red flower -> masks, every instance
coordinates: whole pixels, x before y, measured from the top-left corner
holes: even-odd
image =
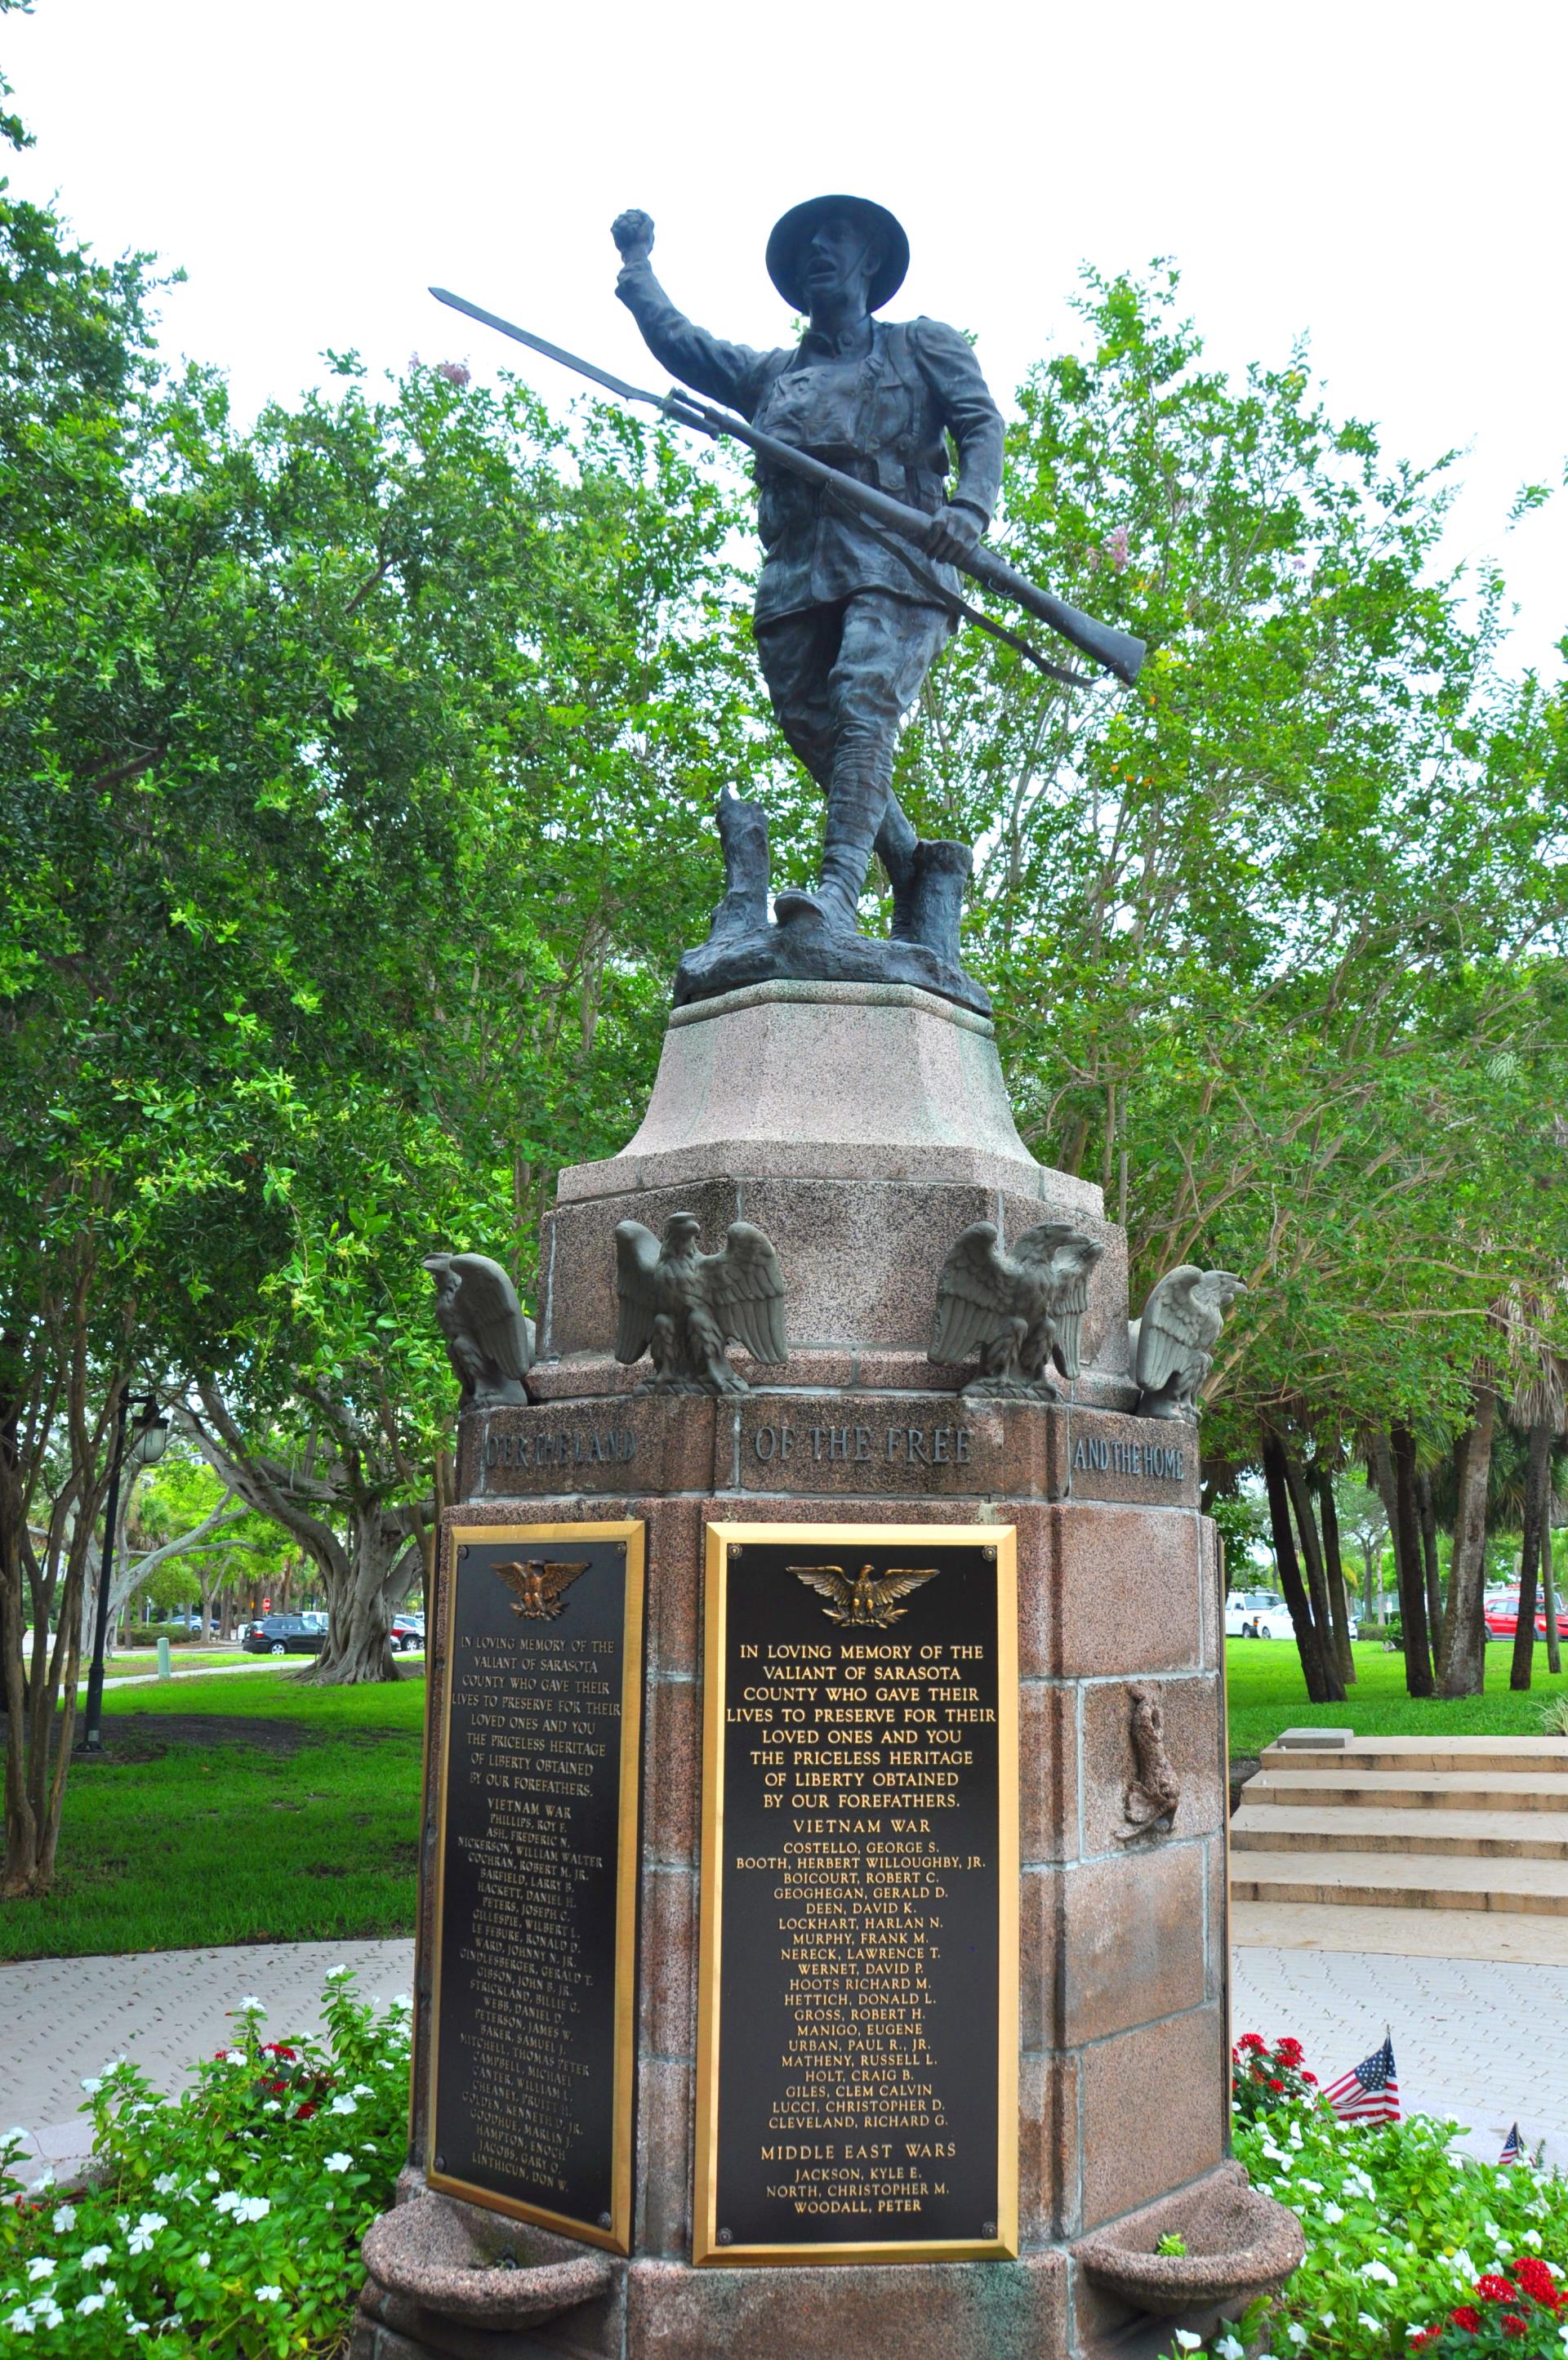
[[[1277,2059],[1288,2063],[1294,2063],[1299,2060],[1303,2053],[1301,2043],[1293,2038],[1285,2038],[1277,2043],[1276,2052]]]
[[[317,2109],[314,2103],[311,2102],[304,2102],[296,2110],[294,2120],[304,2120],[310,2118]]]
[[[1509,2302],[1517,2299],[1519,2290],[1509,2279],[1494,2273],[1481,2275],[1476,2283],[1475,2290],[1486,2301],[1497,2303]]]
[[[1318,2077],[1310,2071],[1303,2070],[1301,2077],[1305,2082],[1313,2087],[1318,2086]]]
[[[1242,2037],[1238,2045],[1239,2049],[1261,2052],[1266,2049],[1266,2044],[1257,2035],[1250,2033]]]
[[[1276,2078],[1270,2078],[1267,2082],[1268,2087],[1273,2092],[1283,2093],[1286,2085],[1282,2080]]]
[[[1462,2305],[1453,2310],[1450,2314],[1451,2322],[1472,2333],[1478,2333],[1481,2325],[1480,2312],[1472,2305]]]
[[[1554,2311],[1560,2308],[1561,2301],[1551,2273],[1542,2259],[1532,2255],[1519,2257],[1511,2265],[1511,2274],[1516,2282],[1538,2302]]]
[[[1513,2336],[1521,2336],[1529,2332],[1526,2321],[1517,2314],[1508,2313],[1504,2315],[1501,2324],[1505,2333]]]

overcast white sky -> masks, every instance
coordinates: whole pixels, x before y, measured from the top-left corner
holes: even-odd
[[[166,342],[227,368],[243,408],[315,381],[323,347],[356,347],[376,369],[422,355],[521,366],[554,405],[570,398],[570,379],[431,303],[426,285],[442,282],[641,382],[652,366],[612,290],[616,260],[607,224],[623,204],[643,204],[659,225],[655,265],[678,300],[706,324],[755,344],[781,341],[790,323],[762,268],[767,229],[787,204],[824,189],[850,189],[889,203],[909,229],[914,267],[890,317],[927,311],[970,330],[1003,404],[1028,363],[1071,333],[1066,301],[1083,259],[1110,271],[1170,254],[1217,361],[1280,360],[1303,331],[1333,409],[1378,421],[1389,448],[1419,460],[1467,445],[1452,550],[1498,558],[1520,606],[1517,661],[1546,665],[1568,622],[1568,345],[1563,235],[1568,217],[1568,10],[1560,0],[1278,3],[1005,0],[939,10],[858,0],[543,5],[536,0],[328,0],[262,8],[250,0],[38,0],[35,17],[5,19],[5,64],[38,146],[9,169],[26,193],[60,192],[79,231],[104,251],[149,246],[190,274],[165,306]],[[1537,478],[1560,487],[1550,509],[1507,531],[1514,490]]]

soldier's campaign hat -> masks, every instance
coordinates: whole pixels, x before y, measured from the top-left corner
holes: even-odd
[[[773,226],[766,249],[766,268],[776,289],[796,312],[810,310],[802,271],[809,239],[825,216],[846,213],[860,222],[879,245],[881,259],[869,289],[869,306],[873,311],[888,301],[903,282],[909,266],[909,244],[903,227],[890,211],[870,201],[843,194],[828,194],[806,202],[787,211]]]

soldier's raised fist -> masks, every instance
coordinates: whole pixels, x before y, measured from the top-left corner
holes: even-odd
[[[611,234],[626,266],[631,267],[647,261],[654,241],[654,226],[652,217],[641,208],[628,208],[617,216],[611,227]]]

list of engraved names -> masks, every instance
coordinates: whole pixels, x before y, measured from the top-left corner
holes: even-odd
[[[617,1842],[621,1745],[624,1551],[601,1545],[559,1601],[534,1595],[533,1619],[518,1619],[512,1591],[489,1560],[508,1560],[507,1549],[470,1548],[461,1565],[452,1668],[443,1893],[441,2014],[434,2147],[443,2175],[596,2226],[611,2208]],[[580,1564],[590,1549],[581,1543],[569,1554]]]
[[[739,2244],[917,2243],[995,2237],[997,2214],[999,1764],[996,1565],[979,1547],[745,1547],[729,1575],[725,1700],[725,1818],[717,2231]]]

